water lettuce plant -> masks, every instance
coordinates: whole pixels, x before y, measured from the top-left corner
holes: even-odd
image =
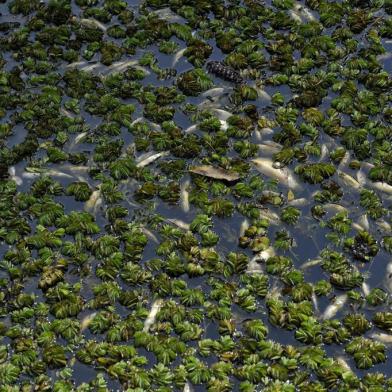
[[[124,0],[9,0],[1,2],[0,73],[0,391],[13,391],[224,391],[391,391],[392,277],[391,195],[392,177],[390,41],[392,37],[391,0],[349,1],[306,0],[236,1],[149,0],[128,2]]]

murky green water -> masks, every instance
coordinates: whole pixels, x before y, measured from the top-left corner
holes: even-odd
[[[392,273],[391,260],[392,142],[391,87],[392,3],[388,0],[330,2],[323,0],[223,1],[152,0],[142,1],[107,0],[13,0],[0,3],[0,303],[0,391],[328,391],[392,391]],[[209,61],[220,61],[220,70],[206,72]]]

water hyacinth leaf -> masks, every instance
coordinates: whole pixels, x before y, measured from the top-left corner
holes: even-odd
[[[239,180],[240,176],[236,173],[235,172],[231,172],[222,168],[205,165],[200,166],[192,167],[188,170],[192,173],[207,177],[226,181],[231,182]]]

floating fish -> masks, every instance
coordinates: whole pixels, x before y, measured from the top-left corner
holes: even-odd
[[[279,169],[273,167],[273,160],[266,158],[257,158],[252,160],[256,167],[258,171],[267,176],[274,179],[277,179],[279,182],[281,184],[292,189],[300,189],[301,187],[297,180],[296,180],[292,171],[287,168]]]
[[[233,114],[225,110],[217,108],[214,108],[210,110],[215,113],[218,118],[222,121],[227,121]]]
[[[299,199],[294,199],[290,201],[288,201],[288,203],[290,206],[301,207],[305,206],[309,204],[309,200],[305,198],[297,198]]]
[[[150,328],[154,323],[156,319],[156,317],[163,304],[163,300],[161,299],[156,299],[152,305],[150,312],[147,317],[144,323],[143,331],[146,332],[148,332]]]
[[[186,380],[184,387],[183,392],[192,392],[193,390],[193,388],[192,388],[190,383],[187,381]]]
[[[374,332],[369,336],[370,338],[385,344],[392,344],[392,334],[380,333],[378,333]]]
[[[8,171],[9,175],[14,182],[19,186],[23,184],[23,179],[21,177],[17,176],[16,175],[16,170],[15,166],[12,166],[8,168]],[[23,178],[23,175],[22,176]]]
[[[327,307],[321,317],[325,320],[333,318],[345,304],[347,302],[348,298],[347,294],[343,294],[335,298],[334,302]]]
[[[180,187],[180,203],[183,211],[187,213],[190,209],[189,199],[189,195],[188,188],[190,184],[190,182],[191,181],[187,180],[183,182]]]
[[[311,297],[314,308],[315,309],[318,314],[319,312],[318,300],[316,294],[313,292]]]
[[[369,285],[365,282],[363,282],[362,285],[362,290],[365,296],[368,296],[370,293],[370,289]]]
[[[89,314],[82,319],[80,323],[80,331],[82,332],[88,328],[90,324],[97,314],[97,312],[92,312],[94,313]]]
[[[314,259],[306,262],[301,265],[300,268],[304,270],[320,264],[322,263],[322,259]]]
[[[160,9],[151,12],[151,14],[156,15],[161,19],[165,20],[167,22],[172,23],[179,22],[177,23],[184,21],[184,19],[180,16],[174,12],[168,7]]]
[[[263,208],[259,210],[260,217],[268,220],[271,224],[279,226],[281,223],[279,215],[272,211],[268,208]]]
[[[347,168],[348,163],[350,162],[351,156],[350,152],[348,151],[346,151],[344,156],[340,162],[338,166],[338,170],[340,170],[340,171]]]
[[[240,236],[243,236],[244,235],[246,230],[249,228],[250,224],[248,219],[246,217],[242,222],[240,228]]]
[[[164,152],[154,153],[153,154],[149,153],[145,154],[138,158],[140,159],[137,160],[137,164],[136,166],[140,168],[144,167],[150,164],[156,160],[162,157],[166,156],[170,154],[170,151],[162,151]]]
[[[337,170],[338,177],[339,177],[345,186],[352,188],[356,190],[360,190],[361,188],[361,184],[355,179],[351,176],[340,170]]]
[[[345,359],[341,356],[340,356],[336,358],[336,360],[345,370],[349,372],[354,373],[352,369]]]
[[[199,125],[196,124],[192,125],[187,128],[183,131],[186,135],[187,134],[194,132],[198,127],[198,126]]]
[[[173,224],[184,230],[189,231],[190,225],[181,220],[177,219],[173,219],[169,218],[171,219],[166,219],[168,222]]]
[[[88,28],[98,28],[105,32],[106,32],[107,28],[106,26],[97,20],[93,18],[84,18],[78,19],[75,17],[74,19],[84,26]]]
[[[172,67],[176,67],[175,66],[184,55],[184,54],[187,49],[188,48],[184,48],[180,50],[174,55],[174,56],[172,64]]]
[[[202,97],[220,97],[226,89],[223,87],[215,87],[208,90],[201,94]]]
[[[75,137],[74,142],[76,144],[80,143],[87,135],[89,133],[85,132],[83,132],[79,134]]]
[[[99,207],[102,203],[102,200],[101,193],[100,189],[97,189],[91,194],[89,199],[85,202],[84,206],[84,210],[87,212],[96,213]]]
[[[156,243],[158,244],[160,243],[158,239],[155,235],[154,233],[153,233],[145,227],[142,227],[141,229],[144,233],[145,234]]]
[[[260,264],[258,263],[253,259],[249,261],[246,271],[246,273],[250,274],[263,273],[263,270]]]

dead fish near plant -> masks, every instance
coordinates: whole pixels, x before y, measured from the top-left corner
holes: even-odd
[[[224,180],[230,182],[236,181],[240,179],[240,175],[238,173],[232,172],[222,168],[206,165],[200,165],[202,166],[197,166],[192,168],[189,170],[191,173],[198,174],[203,176],[221,180]]]
[[[150,164],[156,160],[162,157],[169,155],[171,153],[168,151],[162,151],[164,152],[155,153],[151,154],[149,153],[139,158],[136,166],[140,168],[144,167]]]
[[[347,294],[343,294],[336,298],[335,299],[333,303],[326,308],[322,316],[322,320],[327,320],[333,318],[343,306],[344,306],[348,299]]]
[[[206,67],[207,67],[208,72],[227,81],[233,82],[233,83],[237,84],[241,84],[245,81],[244,80],[240,74],[232,68],[226,65],[219,61],[212,61],[208,62]]]
[[[287,168],[275,168],[272,160],[265,158],[258,158],[252,160],[256,167],[258,171],[267,176],[277,180],[283,185],[292,189],[299,189],[300,185],[295,178],[293,173]]]
[[[156,319],[156,317],[163,304],[163,300],[161,299],[157,299],[152,305],[150,312],[147,317],[144,323],[143,331],[146,332],[148,332],[150,328],[154,323]]]

